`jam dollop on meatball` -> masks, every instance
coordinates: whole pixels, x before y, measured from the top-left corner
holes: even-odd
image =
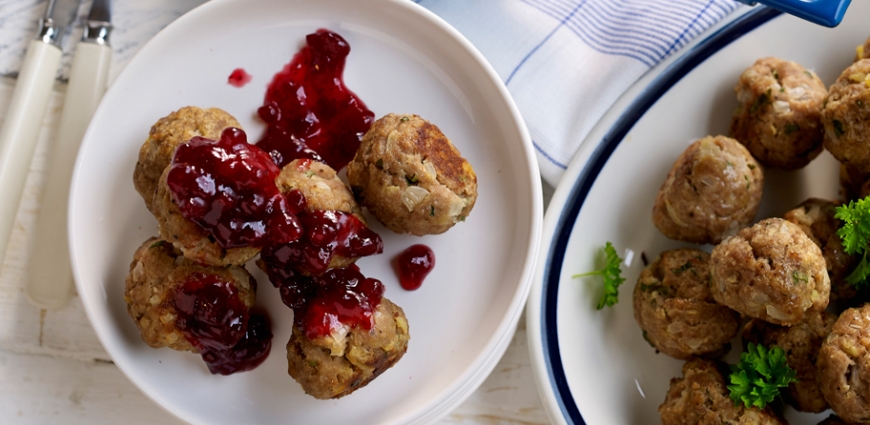
[[[407,320],[402,309],[383,297],[384,285],[377,279],[365,277],[356,265],[338,269],[330,269],[317,276],[307,276],[271,263],[261,263],[273,284],[279,288],[282,301],[294,311],[293,335],[287,345],[288,372],[302,387],[305,392],[319,399],[340,398],[362,387],[398,362],[406,351],[410,337]]]
[[[271,347],[271,335],[268,320],[263,316],[249,312],[255,301],[256,282],[244,268],[235,266],[215,267],[200,265],[185,258],[169,243],[159,238],[149,238],[135,252],[125,284],[124,298],[127,305],[127,310],[140,332],[144,342],[154,348],[168,347],[180,351],[190,351],[201,354],[212,373],[227,374],[253,369],[265,359]]]
[[[241,265],[255,256],[264,245],[272,246],[297,240],[304,230],[295,215],[297,211],[275,184],[280,171],[269,155],[248,142],[243,131],[231,128],[224,131],[218,140],[195,137],[177,148],[171,165],[167,167],[160,179],[153,206],[162,236],[183,251],[185,256],[198,262],[211,265]]]
[[[653,208],[653,223],[666,236],[672,239],[701,244],[717,243],[751,223],[759,207],[763,184],[762,168],[742,145],[735,140],[722,136],[708,136],[691,144],[677,159],[660,189]]]
[[[861,307],[848,309],[842,313],[835,323],[831,332],[825,339],[819,352],[817,363],[819,384],[823,395],[834,412],[847,423],[870,423],[870,386],[870,303]]]
[[[438,127],[416,115],[389,114],[374,122],[364,137],[354,159],[348,165],[348,180],[354,193],[361,204],[389,229],[398,233],[408,233],[419,236],[444,233],[458,222],[466,220],[474,205],[477,197],[477,178],[471,166]]]
[[[801,321],[806,311],[823,311],[829,302],[830,282],[827,272],[825,260],[820,248],[795,224],[779,218],[764,219],[751,227],[742,229],[738,234],[725,240],[714,248],[711,255],[712,293],[716,301],[748,316],[781,325],[793,325]]]
[[[635,318],[650,343],[660,351],[678,359],[688,359],[694,356],[715,356],[724,353],[730,346],[729,342],[737,333],[740,321],[739,313],[715,302],[709,288],[710,277],[709,254],[696,249],[678,249],[664,252],[655,261],[642,271],[634,290],[633,302]]]
[[[270,263],[272,267],[289,268],[307,275],[318,275],[331,268],[342,268],[351,265],[360,257],[377,254],[383,252],[383,243],[379,235],[368,228],[366,220],[348,187],[338,177],[336,171],[326,164],[307,159],[297,159],[284,166],[276,181],[279,189],[296,207],[298,218],[304,229],[302,236],[297,240],[286,244],[264,247],[260,262]],[[261,268],[267,267],[261,263]]]
[[[824,127],[824,147],[837,159],[845,165],[864,175],[870,174],[870,59],[862,59],[845,69],[830,88],[829,94],[821,113],[821,120]]]
[[[852,271],[857,264],[858,259],[844,251],[842,240],[835,232],[844,224],[835,217],[836,207],[841,204],[838,202],[812,198],[802,203],[797,207],[785,213],[783,218],[799,226],[815,244],[820,247],[826,263],[826,267],[831,283],[830,301],[848,305],[858,296],[858,291],[844,280]]]
[[[170,165],[174,152],[178,145],[184,143],[197,136],[212,139],[218,139],[224,129],[232,127],[241,128],[237,120],[230,114],[219,108],[210,108],[204,109],[193,106],[186,106],[161,118],[151,127],[148,137],[141,147],[133,175],[134,185],[137,191],[142,196],[149,211],[153,211],[152,201],[157,190],[158,182],[165,169]]]
[[[785,393],[785,400],[798,411],[818,413],[828,409],[828,405],[821,392],[817,378],[816,360],[823,341],[832,330],[836,317],[823,311],[807,313],[799,323],[789,327],[775,325],[756,319],[751,320],[745,325],[742,336],[745,343],[750,342],[767,346],[775,345],[782,349],[785,353],[788,365],[797,372],[797,382],[790,383]]]
[[[758,60],[741,74],[735,89],[739,105],[733,116],[729,135],[745,145],[756,159],[765,166],[786,169],[797,169],[805,166],[822,151],[822,134],[820,122],[820,112],[827,93],[825,85],[816,75],[794,62],[769,57]]]
[[[696,358],[686,362],[682,369],[683,377],[672,379],[665,401],[658,409],[661,415],[661,424],[666,425],[729,424],[742,425],[782,425],[787,424],[769,406],[762,410],[755,408],[747,408],[741,403],[736,405],[730,397],[726,384],[725,377],[728,373],[723,364],[714,361]]]

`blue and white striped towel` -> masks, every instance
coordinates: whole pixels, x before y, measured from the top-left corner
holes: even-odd
[[[734,0],[414,0],[443,18],[467,37],[485,56],[506,84],[527,123],[537,154],[542,175],[552,186],[557,183],[583,140],[616,99],[648,70],[677,51],[708,28],[739,7]]]

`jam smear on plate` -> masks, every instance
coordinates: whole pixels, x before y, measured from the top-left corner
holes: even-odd
[[[236,128],[227,128],[218,141],[197,137],[177,147],[167,179],[169,189],[184,217],[198,224],[225,249],[246,246],[261,247],[265,245],[286,243],[298,239],[302,234],[303,230],[290,205],[274,183],[280,171],[269,154],[248,143],[244,132]]]
[[[354,215],[343,211],[327,210],[308,211],[304,210],[307,204],[303,194],[296,189],[285,194],[288,202],[301,212],[295,213],[304,230],[301,237],[295,241],[281,245],[272,245],[265,247],[261,253],[261,257],[265,263],[277,268],[288,268],[311,275],[317,275],[326,271],[332,258],[336,255],[356,258],[383,253],[383,242],[379,235],[370,229]]]
[[[267,90],[264,103],[256,112],[268,126],[258,146],[271,154],[280,167],[295,159],[308,158],[323,162],[338,170],[346,166],[354,156],[362,137],[369,129],[375,116],[357,96],[345,86],[342,77],[346,59],[350,51],[350,46],[340,35],[325,29],[321,29],[306,36],[307,43],[279,73],[275,75]]]
[[[422,284],[425,278],[435,266],[435,257],[434,253],[428,246],[421,244],[415,244],[403,251],[397,258],[396,262],[398,267],[401,287],[409,291],[418,289]]]
[[[203,273],[194,273],[176,288],[173,298],[173,303],[177,312],[176,325],[183,333],[185,337],[201,354],[212,373],[226,375],[255,368],[267,357],[271,346],[271,334],[269,321],[265,316],[257,314],[249,314],[247,308],[238,296],[238,291],[235,286],[215,275]]]
[[[243,68],[238,68],[234,69],[228,78],[227,83],[235,87],[239,88],[244,86],[252,80],[252,76],[246,72]]]

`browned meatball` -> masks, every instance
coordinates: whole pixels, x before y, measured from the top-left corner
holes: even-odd
[[[261,249],[254,247],[242,247],[225,249],[205,230],[198,224],[184,217],[167,184],[167,176],[171,168],[167,166],[160,178],[156,195],[153,200],[152,211],[157,219],[159,226],[159,231],[162,238],[176,246],[189,259],[207,265],[217,266],[242,265],[257,255]]]
[[[852,200],[862,198],[870,194],[870,176],[863,173],[852,167],[841,164],[839,171],[839,180],[842,188],[843,194],[847,200]]]
[[[152,126],[148,137],[140,149],[139,155],[133,177],[135,188],[143,198],[149,210],[153,212],[152,201],[155,195],[160,177],[166,167],[170,165],[175,149],[179,145],[188,141],[193,137],[200,136],[215,140],[219,139],[223,130],[229,127],[242,128],[235,118],[223,110],[216,108],[203,109],[192,106],[186,106],[160,119]]]
[[[858,259],[845,253],[842,240],[835,232],[843,225],[841,221],[835,218],[836,208],[841,203],[812,198],[806,201],[784,215],[785,219],[798,225],[822,251],[831,284],[831,291],[830,298],[831,302],[838,302],[847,303],[858,295],[858,291],[844,280],[857,264]]]
[[[306,198],[308,211],[325,210],[336,210],[351,213],[365,223],[365,219],[360,208],[349,189],[339,178],[336,171],[326,164],[308,159],[297,159],[284,166],[276,180],[277,187],[284,193],[294,190],[299,190]]]
[[[856,50],[856,54],[855,61],[860,61],[858,60],[870,58],[870,36],[865,41],[863,45],[857,46]]]
[[[832,331],[823,342],[817,361],[818,377],[822,393],[834,412],[847,423],[870,423],[870,332],[870,303],[861,307],[848,309],[842,313],[835,323]]]
[[[870,173],[870,59],[862,59],[844,70],[832,86],[821,115],[821,120],[825,130],[824,146],[836,158],[842,163],[864,174]]]
[[[634,315],[646,338],[659,351],[679,359],[687,359],[699,355],[717,356],[727,351],[730,346],[729,341],[736,335],[739,325],[739,313],[714,302],[709,287],[710,276],[709,253],[694,249],[679,249],[665,252],[642,272],[635,287],[633,299]]]
[[[848,425],[847,423],[840,418],[835,415],[832,414],[817,425]]]
[[[317,338],[313,340],[306,337],[298,327],[294,326],[293,333],[287,345],[288,372],[299,383],[307,394],[319,399],[341,398],[364,386],[398,362],[406,351],[410,337],[407,320],[402,309],[383,297],[374,314],[375,323],[371,331],[353,327],[343,334],[336,334]]]
[[[232,284],[237,290],[240,299],[248,309],[255,303],[255,284],[252,277],[244,268],[232,266],[228,267],[210,267],[199,265],[186,259],[169,243],[157,238],[149,238],[135,252],[125,284],[124,299],[127,305],[127,310],[140,331],[143,341],[153,348],[167,347],[181,351],[198,351],[188,341],[176,324],[177,314],[173,298],[176,288],[192,275],[212,275]]]
[[[820,122],[820,113],[827,91],[823,82],[813,73],[794,62],[769,57],[758,60],[742,73],[734,90],[739,104],[733,115],[730,130],[730,136],[744,144],[758,161],[766,166],[785,169],[797,169],[805,166],[821,152],[823,138]]]
[[[727,239],[713,249],[711,256],[712,292],[715,300],[748,316],[781,325],[792,325],[798,323],[807,311],[823,311],[827,305],[830,291],[830,282],[826,269],[826,264],[820,248],[795,224],[779,218],[770,218],[742,230],[736,235]]]
[[[754,160],[746,149],[735,140],[721,136],[709,136],[693,143],[681,154],[671,169],[657,196],[653,210],[653,223],[666,236],[672,239],[695,243],[717,243],[751,223],[760,205],[763,182],[763,173],[760,165]]]
[[[790,384],[785,394],[786,401],[800,411],[818,413],[828,409],[828,405],[821,393],[817,379],[816,359],[823,341],[831,331],[836,317],[823,311],[806,313],[802,321],[790,327],[775,325],[756,319],[752,320],[745,325],[743,332],[743,339],[746,344],[750,342],[767,346],[776,345],[785,352],[788,365],[797,372],[798,381]]]
[[[723,371],[724,365],[710,360],[694,359],[685,363],[682,369],[683,378],[672,378],[665,401],[659,408],[662,425],[742,425],[785,424],[786,422],[777,416],[770,407],[760,410],[756,408],[747,408],[741,403],[737,405],[729,397]]]
[[[348,166],[348,180],[359,202],[390,230],[399,233],[408,233],[420,236],[445,232],[458,222],[465,220],[474,206],[477,196],[477,178],[471,166],[438,127],[415,115],[389,114],[375,122],[363,138],[355,157]]]

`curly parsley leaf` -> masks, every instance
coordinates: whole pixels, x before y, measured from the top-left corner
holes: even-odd
[[[624,261],[618,255],[611,242],[607,242],[603,249],[606,256],[606,265],[603,269],[585,273],[573,275],[572,278],[599,275],[603,276],[604,280],[604,293],[596,308],[599,310],[605,306],[609,307],[615,305],[618,301],[618,288],[625,280],[621,275],[621,271],[620,264]]]
[[[857,287],[865,285],[870,274],[870,259],[868,259],[868,243],[870,243],[870,196],[857,201],[850,201],[848,205],[843,205],[836,208],[835,217],[843,222],[842,226],[836,232],[842,241],[845,252],[850,255],[862,254],[862,258],[859,264],[845,280],[851,285]]]
[[[742,402],[746,408],[757,407],[761,409],[779,395],[780,389],[786,387],[793,382],[797,382],[796,371],[789,367],[784,351],[775,345],[768,349],[761,345],[749,343],[746,350],[741,355],[739,363],[731,366],[730,382],[728,386],[730,398],[738,405]]]

